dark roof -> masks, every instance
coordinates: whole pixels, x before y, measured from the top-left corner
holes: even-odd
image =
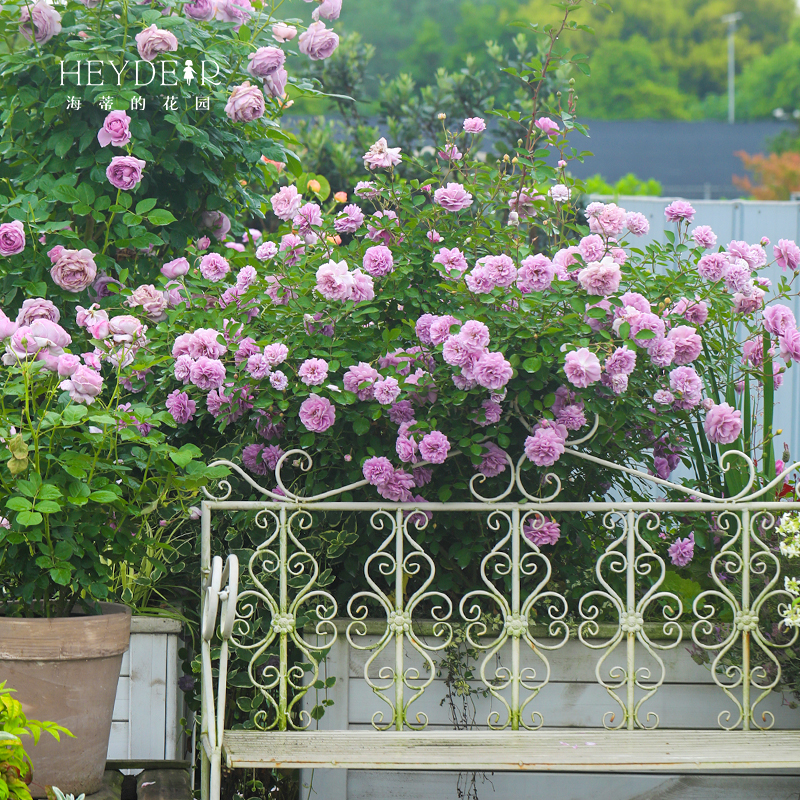
[[[738,150],[750,153],[766,153],[768,142],[784,129],[797,130],[796,124],[769,120],[730,124],[720,121],[703,121],[695,122],[646,120],[638,121],[586,121],[590,135],[589,140],[577,133],[570,139],[579,150],[587,150],[595,154],[583,164],[573,161],[569,168],[576,177],[585,178],[599,173],[612,184],[628,173],[633,173],[640,179],[656,179],[662,183],[664,195],[692,198],[736,198],[742,194],[733,184],[732,175],[746,175],[741,159],[734,155]]]

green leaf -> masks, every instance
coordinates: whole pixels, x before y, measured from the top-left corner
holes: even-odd
[[[18,513],[16,518],[18,523],[27,527],[37,525],[42,522],[42,514],[34,511],[24,511],[19,513]]]
[[[202,452],[196,445],[190,444],[185,444],[178,451],[170,453],[170,458],[177,466],[184,468],[196,457],[202,456]]]
[[[365,418],[360,416],[353,423],[353,428],[354,432],[357,436],[361,436],[365,435],[368,431],[370,427],[370,421]]]
[[[69,584],[71,575],[69,568],[61,567],[57,568],[51,568],[49,571],[50,576],[54,583],[61,585],[65,585]]]
[[[86,416],[88,412],[86,407],[78,404],[74,404],[67,407],[62,414],[63,423],[66,425],[73,425],[78,423]]]
[[[89,499],[99,503],[111,503],[117,501],[119,498],[115,493],[107,490],[95,490],[89,495]]]
[[[56,502],[49,500],[42,500],[35,505],[35,510],[42,513],[56,513],[61,511],[61,506]]]
[[[14,511],[22,512],[30,510],[32,507],[31,501],[22,497],[16,496],[9,498],[6,502],[6,507]]]
[[[155,206],[157,202],[157,198],[147,198],[136,203],[135,212],[138,215],[143,215],[152,210]]]
[[[41,500],[56,500],[62,496],[61,490],[56,486],[52,484],[43,484],[37,493],[38,498]]]
[[[147,218],[152,224],[161,226],[162,225],[166,225],[176,221],[176,217],[170,212],[164,209],[156,209],[148,214]]]
[[[525,359],[522,364],[522,368],[529,373],[534,373],[538,371],[541,367],[542,363],[540,357],[532,357]]]

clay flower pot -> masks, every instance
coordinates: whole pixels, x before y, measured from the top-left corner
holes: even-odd
[[[63,735],[60,742],[44,733],[36,747],[29,742],[25,745],[33,765],[31,792],[34,797],[46,797],[45,786],[55,785],[68,794],[92,793],[100,788],[104,771],[114,703],[122,657],[129,645],[131,612],[126,606],[102,602],[102,615],[28,619],[0,617],[0,674],[16,692],[15,696],[21,703],[25,714],[34,719],[54,721],[66,727],[74,734],[74,739]]]

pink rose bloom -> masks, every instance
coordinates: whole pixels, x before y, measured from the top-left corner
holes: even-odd
[[[566,430],[563,426],[544,420],[534,431],[533,435],[526,438],[524,446],[524,451],[527,458],[537,466],[542,467],[549,467],[556,463],[565,451]]]
[[[473,118],[468,118],[463,121],[463,130],[468,133],[475,134],[482,132],[487,128],[484,119],[477,117]]]
[[[46,319],[57,323],[60,319],[60,313],[57,307],[50,301],[43,298],[29,298],[24,300],[16,318],[16,324],[19,326],[28,326],[36,319]]]
[[[729,263],[724,254],[720,253],[708,254],[701,257],[697,265],[698,272],[701,277],[712,282],[716,282],[722,279],[726,274],[728,269]]]
[[[484,323],[474,320],[469,320],[462,326],[458,336],[472,355],[479,356],[485,351],[490,342],[490,333],[488,328]]]
[[[394,473],[394,468],[389,460],[384,457],[371,457],[365,461],[361,471],[364,477],[371,485],[376,486],[386,483],[391,479]]]
[[[686,298],[681,298],[670,313],[676,314],[684,317],[687,321],[697,325],[703,325],[706,321],[708,317],[708,305],[703,301],[692,301]]]
[[[134,189],[140,182],[142,178],[142,172],[146,165],[146,161],[130,156],[114,156],[106,170],[106,176],[110,183],[116,188],[127,191]]]
[[[274,214],[281,220],[286,221],[291,220],[302,205],[302,198],[295,185],[282,187],[270,200]]]
[[[118,315],[109,320],[109,333],[112,337],[115,344],[132,344],[137,343],[144,338],[146,327],[137,319],[130,315]]]
[[[690,236],[696,245],[705,249],[709,249],[715,246],[717,242],[717,237],[710,226],[705,225],[701,225],[694,228],[691,232]]]
[[[673,342],[675,346],[675,353],[673,359],[673,363],[680,365],[688,364],[695,360],[699,355],[702,349],[702,341],[700,336],[696,333],[695,329],[689,326],[677,326],[671,330],[667,336],[668,340]]]
[[[264,347],[264,355],[270,365],[274,367],[284,362],[288,355],[288,348],[283,343],[274,343]]]
[[[158,322],[163,321],[166,317],[167,299],[164,292],[158,290],[152,285],[143,285],[136,288],[131,294],[125,302],[128,306],[133,308],[141,306],[150,320],[154,322]]]
[[[293,218],[292,223],[295,227],[300,235],[305,236],[313,233],[313,227],[320,227],[323,223],[320,206],[315,203],[307,203],[301,207]]]
[[[320,433],[323,432],[333,425],[335,421],[335,409],[329,400],[315,394],[311,394],[301,405],[299,412],[300,421],[307,430]]]
[[[761,337],[756,340],[747,340],[742,345],[743,354],[742,359],[742,364],[749,364],[756,367],[760,367],[763,362],[763,351]]]
[[[353,282],[351,298],[355,303],[370,301],[375,298],[374,286],[372,277],[358,269],[353,269],[352,276]]]
[[[344,389],[357,394],[359,400],[370,400],[374,397],[372,387],[374,383],[380,376],[378,371],[365,362],[361,362],[357,365],[351,366],[345,374],[343,380]]]
[[[337,233],[354,233],[364,224],[364,215],[360,208],[354,204],[350,204],[345,206],[334,221],[334,228]]]
[[[276,370],[270,376],[270,383],[273,388],[279,391],[284,391],[288,386],[288,378],[281,370]]]
[[[419,447],[413,437],[402,436],[398,436],[395,447],[398,456],[402,462],[406,463],[418,461],[417,455]]]
[[[662,338],[654,341],[648,349],[648,353],[654,366],[664,368],[672,364],[675,354],[676,347],[675,342]]]
[[[201,215],[201,226],[211,229],[216,239],[221,240],[227,235],[231,228],[231,221],[224,213],[218,210],[206,211]],[[198,241],[198,249],[201,250],[207,249],[210,244],[208,237],[204,237]],[[204,247],[199,246],[201,242],[205,242]]]
[[[218,340],[223,335],[214,329],[197,328],[194,333],[189,335],[188,346],[188,354],[193,358],[198,358],[204,356],[213,359],[218,359],[227,352],[227,346]],[[175,355],[175,346],[173,349],[173,355]]]
[[[58,356],[56,364],[56,370],[59,376],[63,378],[67,378],[72,375],[81,364],[80,357],[76,355],[65,353]]]
[[[382,277],[391,273],[394,269],[393,255],[389,249],[384,245],[379,245],[368,248],[365,252],[363,259],[363,267],[367,272],[375,277]]]
[[[643,313],[630,320],[630,337],[647,350],[654,341],[664,337],[665,331],[665,325],[662,319],[653,313]],[[643,331],[650,331],[655,334],[655,338],[645,338],[637,339],[638,334]]]
[[[689,202],[681,200],[676,200],[665,208],[665,215],[668,221],[673,222],[678,222],[683,220],[691,222],[696,212]]]
[[[443,464],[451,447],[448,437],[439,431],[434,431],[423,436],[422,440],[419,446],[420,455],[427,461],[437,464]]]
[[[186,393],[176,389],[168,395],[165,405],[167,409],[177,423],[184,424],[191,421],[196,410],[196,404]]]
[[[503,254],[495,256],[486,256],[478,260],[477,264],[485,269],[487,275],[495,286],[504,287],[508,287],[512,285],[516,279],[517,275],[517,271],[512,260],[508,255]]]
[[[555,267],[548,257],[542,254],[528,256],[523,260],[517,276],[517,287],[524,293],[542,291],[549,288],[555,276]]]
[[[389,210],[375,212],[370,219],[377,221],[375,225],[371,223],[367,223],[367,238],[376,242],[381,242],[388,246],[393,244],[397,241],[402,241],[402,237],[392,232],[391,228],[399,228],[396,212]]]
[[[664,390],[657,390],[653,396],[653,400],[658,404],[663,405],[671,405],[675,400],[674,396],[671,392]]]
[[[142,59],[146,61],[153,61],[156,56],[160,53],[177,51],[178,47],[178,42],[174,34],[169,31],[159,29],[154,24],[139,33],[135,37],[139,54]]]
[[[183,6],[183,13],[193,19],[203,21],[209,21],[215,17],[215,9],[213,0],[191,0]]]
[[[91,251],[87,249],[79,250],[62,250],[59,259],[51,268],[50,273],[53,280],[58,286],[68,292],[77,293],[83,291],[92,285],[97,273],[96,265]]]
[[[788,268],[792,270],[797,270],[800,265],[800,249],[793,240],[780,239],[773,249],[774,256],[777,264],[784,270]]]
[[[304,384],[311,386],[315,386],[323,384],[328,379],[328,364],[324,359],[316,358],[311,358],[304,361],[298,369],[298,375]]]
[[[448,276],[452,270],[457,270],[460,274],[466,270],[468,265],[464,256],[458,248],[454,248],[450,249],[442,247],[437,255],[433,259],[433,263],[440,264]]]
[[[231,92],[225,107],[226,114],[233,122],[251,122],[263,116],[265,111],[265,102],[262,90],[246,81],[242,84],[234,87]]]
[[[322,0],[312,14],[313,21],[317,21],[321,17],[325,19],[333,21],[339,18],[342,5],[342,0]]]
[[[535,127],[542,131],[545,136],[551,136],[561,131],[558,124],[548,117],[541,117],[535,121]]]
[[[389,148],[386,139],[382,137],[376,142],[375,142],[363,156],[365,167],[369,169],[390,168],[398,164],[403,159],[400,155],[401,148]]]
[[[127,144],[131,139],[131,134],[129,128],[131,118],[123,111],[116,110],[110,112],[105,119],[102,127],[97,136],[98,141],[103,148],[110,144],[117,147],[121,147]]]
[[[488,478],[494,477],[504,472],[508,465],[508,460],[506,452],[492,442],[483,444],[488,449],[482,458],[481,465],[475,465],[475,469]]]
[[[269,241],[261,244],[257,249],[255,254],[257,259],[264,261],[271,260],[278,252],[278,246],[273,242]]]
[[[606,253],[606,244],[602,237],[596,234],[592,234],[581,239],[579,243],[578,248],[585,262],[599,262]]]
[[[557,203],[566,203],[571,198],[571,192],[570,188],[563,184],[556,184],[548,190],[548,195]]]
[[[397,399],[401,392],[398,381],[392,377],[381,379],[377,379],[372,386],[372,392],[375,400],[382,405],[392,405]]]
[[[460,321],[451,315],[442,315],[434,318],[431,322],[429,329],[430,343],[434,345],[444,344],[451,335],[451,328],[455,325],[461,325]]]
[[[346,261],[336,262],[332,260],[318,268],[316,275],[316,289],[326,300],[344,302],[351,298],[354,284],[353,274],[349,272]]]
[[[710,441],[719,444],[732,444],[738,437],[742,428],[741,412],[734,409],[726,403],[713,406],[708,412],[704,421],[704,429]]]
[[[608,204],[596,203],[598,204],[591,203],[586,209],[589,220],[590,231],[607,237],[615,237],[620,235],[624,231],[626,224],[626,211],[613,203]]]
[[[292,266],[298,264],[305,252],[304,240],[295,234],[287,234],[282,237],[278,252],[286,252],[285,262],[287,266]]]
[[[513,374],[513,368],[500,352],[494,353],[485,353],[479,357],[472,371],[474,380],[480,385],[494,391],[501,389],[511,378]]]
[[[17,323],[13,322],[6,316],[4,312],[0,311],[0,340],[5,340],[12,336],[16,332],[19,327]]]
[[[471,206],[473,202],[472,195],[459,183],[451,182],[445,187],[438,188],[434,193],[434,202],[439,205],[447,211],[453,213],[463,210]]]
[[[60,388],[69,392],[71,401],[82,404],[91,405],[103,389],[103,380],[100,374],[86,366],[78,366],[67,380],[60,383]]]
[[[693,558],[695,541],[693,532],[689,537],[682,539],[678,538],[668,549],[668,553],[670,557],[672,564],[679,567],[683,567],[689,564]]]
[[[435,230],[429,230],[426,235],[429,241],[433,244],[437,244],[441,242],[442,238],[440,234]]]
[[[190,370],[190,380],[194,385],[203,390],[219,389],[224,383],[226,376],[226,371],[222,362],[216,359],[211,359],[205,356],[202,356],[195,361]]]
[[[323,60],[329,58],[337,48],[339,44],[339,36],[334,32],[328,30],[323,22],[315,21],[299,36],[298,45],[300,52],[307,56],[312,60]]]
[[[676,396],[676,406],[684,410],[688,410],[700,404],[702,397],[703,383],[693,368],[686,366],[680,366],[670,372],[670,389]]]
[[[619,266],[607,255],[599,262],[590,263],[587,267],[579,271],[578,278],[580,285],[588,294],[605,297],[617,291],[621,280],[621,271]]]
[[[268,47],[260,47],[255,52],[250,54],[247,70],[250,75],[255,78],[264,78],[275,73],[284,67],[286,55],[279,47],[270,46]]]
[[[526,189],[514,191],[508,202],[509,211],[517,213],[518,219],[526,219],[536,215],[536,209],[535,202],[544,200],[544,196],[537,194],[532,196]],[[511,224],[513,218],[509,217],[509,223]]]
[[[19,31],[29,42],[34,40],[39,44],[44,44],[62,31],[60,14],[44,0],[39,0],[33,6],[23,5],[20,9],[19,23],[20,23]]]
[[[450,336],[444,344],[442,353],[444,361],[451,366],[463,366],[472,362],[476,356],[469,348],[465,341],[459,336]]]
[[[181,381],[185,384],[189,382],[190,378],[191,368],[195,361],[189,356],[184,353],[176,358],[173,370],[175,378]]]
[[[216,253],[208,253],[201,258],[200,265],[200,271],[203,278],[212,282],[220,282],[230,271],[230,264],[224,257]]]
[[[288,73],[285,68],[281,68],[263,78],[263,85],[270,96],[278,98],[283,98],[285,94],[286,86],[288,79]]]
[[[609,375],[628,375],[632,373],[635,367],[636,361],[636,353],[630,350],[627,346],[623,346],[616,349],[605,361],[605,372]]]
[[[599,380],[601,375],[601,366],[598,357],[586,348],[581,348],[566,355],[564,370],[567,378],[571,384],[578,388],[585,388]]]
[[[795,361],[800,360],[800,332],[795,328],[787,328],[784,333],[780,336],[780,356],[787,362],[791,360]]]
[[[565,406],[557,411],[556,416],[556,422],[567,429],[576,431],[586,425],[586,418],[583,407],[583,402]]]
[[[252,8],[252,3],[248,0],[218,0],[215,4],[215,18],[221,22],[235,23],[234,30],[238,31],[242,24],[246,23],[250,19]]]
[[[752,314],[763,306],[763,301],[764,293],[760,290],[756,289],[749,297],[739,293],[734,294],[733,299],[735,312],[741,314]]]
[[[174,279],[186,275],[189,271],[190,265],[187,259],[183,257],[172,260],[162,265],[160,271],[162,275],[169,279]]]
[[[558,523],[553,520],[535,514],[526,521],[522,528],[522,532],[526,539],[539,548],[546,545],[552,545],[556,544],[560,537],[560,527]]]
[[[297,34],[297,30],[296,27],[279,23],[272,26],[272,31],[273,37],[277,42],[282,43],[294,39]]]
[[[271,373],[271,367],[269,363],[262,353],[256,353],[248,357],[245,368],[249,376],[256,380],[261,380]]]
[[[49,250],[47,254],[51,262],[51,264],[55,264],[58,260],[60,256],[64,249],[64,247],[60,245],[56,245],[50,250]]]
[[[478,265],[464,278],[468,289],[475,294],[489,294],[495,287],[495,283],[488,269],[482,265]]]
[[[4,223],[0,225],[0,256],[6,257],[20,253],[24,250],[26,245],[25,240],[24,227],[22,222],[17,219],[9,223]]]
[[[625,216],[625,224],[629,232],[633,235],[638,237],[646,235],[649,231],[649,222],[646,216],[639,212],[628,212]]]
[[[764,328],[770,333],[776,336],[781,336],[790,328],[796,328],[796,321],[793,313],[788,307],[777,303],[767,307],[763,310]]]
[[[250,356],[254,355],[260,352],[260,349],[254,340],[250,337],[246,337],[238,343],[237,349],[234,355],[234,360],[237,365],[246,362]]]

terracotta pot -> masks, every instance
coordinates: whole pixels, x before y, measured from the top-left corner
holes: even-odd
[[[75,738],[62,736],[60,743],[48,734],[42,734],[39,745],[25,744],[33,764],[33,780],[30,787],[33,797],[46,797],[45,787],[53,784],[68,794],[93,793],[101,787],[107,752],[114,704],[123,653],[129,648],[131,610],[122,605],[102,603],[102,615],[46,619],[24,619],[0,617],[0,675],[16,693],[26,715],[33,719],[54,721],[70,729]]]

